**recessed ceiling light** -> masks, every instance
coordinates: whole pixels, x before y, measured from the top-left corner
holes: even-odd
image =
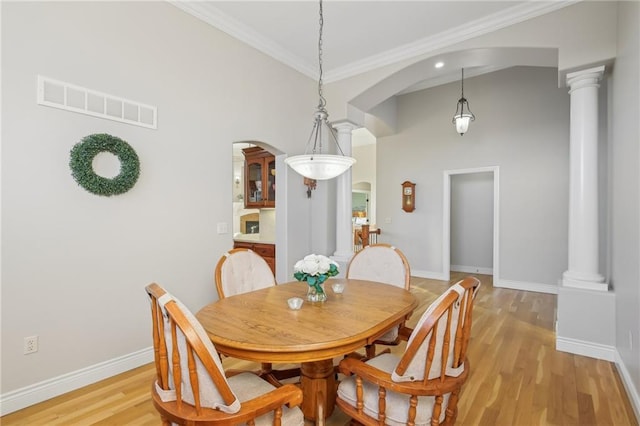
[[[438,62],[435,64],[435,68],[442,68],[444,66],[444,62]]]

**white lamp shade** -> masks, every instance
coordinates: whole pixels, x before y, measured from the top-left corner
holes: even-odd
[[[454,117],[455,121],[456,130],[460,135],[464,134],[468,130],[470,122],[473,116],[470,114],[460,114],[462,115],[457,115]]]
[[[307,154],[289,157],[284,160],[292,169],[301,175],[308,178],[318,180],[326,180],[334,178],[348,170],[356,161],[354,158],[341,155],[330,155],[326,154],[306,155]]]

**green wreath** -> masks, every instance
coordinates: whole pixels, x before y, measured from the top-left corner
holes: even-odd
[[[139,159],[133,148],[127,143],[121,139],[107,134],[92,134],[84,138],[72,148],[69,164],[74,178],[78,184],[91,193],[102,196],[110,196],[125,193],[135,185],[140,173]],[[97,175],[93,169],[93,161],[96,155],[102,152],[108,152],[117,156],[120,163],[120,173],[113,178],[108,178]]]

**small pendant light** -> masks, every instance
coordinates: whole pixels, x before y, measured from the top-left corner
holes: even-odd
[[[475,116],[471,111],[467,100],[464,96],[464,68],[462,68],[461,89],[461,97],[458,101],[456,111],[452,121],[456,127],[456,131],[462,136],[468,130],[470,122],[475,120]],[[466,107],[466,113],[465,110],[465,105]]]

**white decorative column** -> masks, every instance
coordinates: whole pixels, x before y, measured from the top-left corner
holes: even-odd
[[[336,178],[336,250],[332,258],[345,266],[349,261],[353,255],[352,224],[352,171],[350,167],[348,170]],[[340,123],[334,123],[333,126],[337,131],[337,137],[338,143],[344,155],[351,156],[352,148],[351,140],[352,138],[352,131],[358,127],[350,122],[344,122]],[[341,270],[347,271],[344,267]]]
[[[607,291],[608,287],[603,276],[599,274],[598,205],[598,94],[599,83],[604,73],[604,66],[597,67],[567,74],[566,79],[570,96],[570,168],[569,215],[568,269],[563,275],[563,286],[592,290]]]

